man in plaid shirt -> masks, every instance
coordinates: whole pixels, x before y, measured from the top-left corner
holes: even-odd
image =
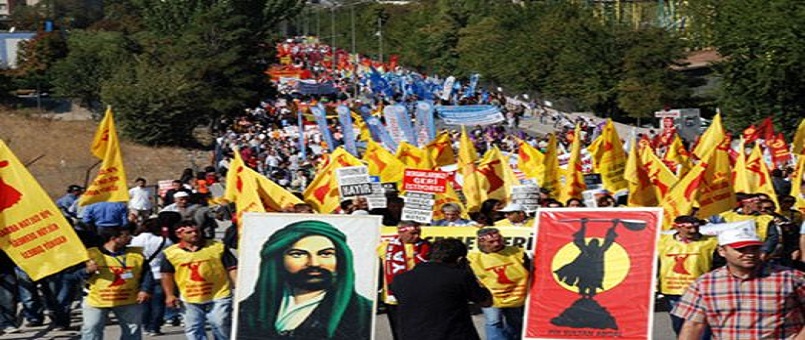
[[[760,262],[760,249],[763,243],[757,235],[753,223],[720,232],[718,236],[718,253],[726,259],[727,265],[699,277],[687,290],[671,313],[686,320],[680,333],[679,339],[700,339],[706,326],[711,327],[714,339],[790,339],[805,337],[803,326],[805,322],[805,277],[802,272],[789,268]]]

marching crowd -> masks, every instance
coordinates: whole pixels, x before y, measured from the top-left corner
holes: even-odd
[[[177,187],[160,197],[161,209],[138,203],[156,201],[149,193],[139,194],[146,182],[138,178],[128,204],[97,203],[75,215],[64,209],[89,251],[91,261],[35,282],[17,268],[4,256],[3,268],[4,294],[2,319],[4,333],[16,333],[15,312],[19,300],[26,327],[42,326],[47,315],[54,330],[72,329],[69,316],[77,301],[82,301],[82,338],[102,339],[109,312],[115,312],[124,339],[137,339],[143,332],[156,337],[164,323],[182,319],[188,339],[203,339],[207,323],[216,339],[229,338],[232,319],[232,293],[237,273],[236,242],[215,239],[215,233],[203,230],[190,211],[201,208],[192,197],[205,201],[205,195],[198,192],[198,178],[190,188],[177,179]],[[749,227],[733,228],[713,236],[702,235],[699,228],[711,222],[687,215],[674,218],[673,233],[663,234],[658,245],[658,294],[673,307],[670,314],[674,331],[683,339],[716,338],[790,338],[803,335],[803,302],[805,290],[799,244],[803,215],[793,207],[792,196],[780,195],[781,208],[774,207],[774,201],[761,194],[739,194],[737,207],[712,218],[716,222],[754,221]],[[343,205],[341,213],[383,213],[384,221],[396,219],[397,235],[382,243],[376,251],[382,262],[380,299],[395,339],[471,339],[480,337],[472,324],[468,301],[480,306],[485,318],[484,332],[487,339],[518,339],[522,333],[524,307],[532,262],[523,248],[506,245],[499,226],[531,226],[533,219],[521,205],[490,200],[473,220],[463,218],[459,205],[449,203],[440,207],[445,218],[431,222],[432,227],[477,226],[478,250],[468,252],[463,242],[451,238],[432,243],[420,237],[422,224],[412,221],[400,221],[400,209],[368,212],[364,198]],[[60,207],[70,207],[83,188],[70,186],[66,195],[58,200]],[[200,278],[212,278],[213,286],[203,290],[193,287]],[[542,193],[541,206],[561,207],[562,204]],[[186,263],[214,262],[203,271]],[[121,263],[120,270],[98,263]],[[296,206],[297,212],[311,212],[310,207]],[[618,204],[604,197],[599,204]]]
[[[228,339],[232,329],[233,297],[238,269],[236,226],[227,231],[223,239],[216,239],[215,228],[227,209],[219,207],[209,188],[225,176],[234,152],[239,152],[245,164],[292,192],[303,193],[329,152],[322,132],[300,123],[299,102],[320,102],[355,106],[413,102],[423,94],[397,87],[393,99],[379,94],[350,67],[335,67],[323,45],[296,42],[283,47],[292,67],[308,71],[313,79],[331,81],[339,91],[327,96],[311,96],[284,89],[280,95],[221,125],[212,163],[198,174],[188,168],[161,197],[154,197],[143,177],[129,190],[130,202],[100,202],[81,208],[76,203],[84,188],[72,184],[56,203],[88,249],[90,261],[34,282],[0,251],[0,329],[5,333],[19,332],[16,310],[20,304],[25,327],[42,326],[47,315],[54,330],[71,329],[70,314],[80,300],[82,339],[101,339],[110,311],[116,315],[123,339],[139,339],[143,335],[160,336],[163,323],[183,323],[187,339],[205,339],[208,325],[215,339]],[[791,172],[778,172],[777,198],[757,193],[740,193],[734,209],[703,220],[690,215],[675,216],[672,232],[663,235],[658,245],[658,294],[671,305],[672,330],[683,339],[805,338],[805,278],[802,273],[805,225],[789,187]],[[431,242],[421,237],[422,224],[401,218],[403,201],[396,191],[387,191],[387,208],[370,210],[364,197],[343,201],[338,210],[324,213],[382,215],[384,225],[397,227],[395,236],[381,243],[376,252],[380,260],[381,304],[388,318],[393,339],[481,339],[471,320],[470,301],[482,309],[485,339],[520,339],[524,326],[524,310],[533,262],[524,249],[506,244],[501,227],[533,227],[533,212],[510,200],[487,199],[470,215],[459,204],[447,203],[436,207],[443,217],[430,222],[432,227],[476,226],[478,250],[469,251],[464,243],[453,238]],[[468,84],[444,102],[497,104],[507,119],[503,124],[474,127],[468,133],[479,154],[493,147],[516,154],[519,139],[538,149],[547,147],[547,137],[530,136],[516,127],[522,114],[555,120],[559,142],[567,147],[576,137],[588,145],[602,129],[595,121],[585,119],[577,137],[567,117],[530,103],[512,104],[503,94],[475,90]],[[317,305],[284,301],[268,310],[279,315],[276,327],[265,325],[276,338],[353,339],[338,332],[343,324],[312,324],[307,318],[318,313]],[[580,196],[562,202],[543,189],[538,200],[541,207],[584,207]],[[750,227],[732,228],[709,237],[701,232],[703,225],[751,221]],[[610,194],[601,194],[595,203],[596,207],[616,207],[624,204]],[[338,124],[329,124],[328,131],[340,145],[345,135]],[[287,208],[288,213],[313,213],[312,206],[304,203]],[[347,309],[363,303],[346,296],[340,305]],[[326,260],[336,245],[314,253]],[[602,282],[586,282],[591,297]],[[304,265],[324,273],[326,265],[310,263]],[[323,226],[299,226],[329,235]],[[458,149],[459,131],[452,131],[453,148]],[[401,69],[402,76],[414,76]]]

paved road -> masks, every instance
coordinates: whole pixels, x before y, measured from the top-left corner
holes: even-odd
[[[0,339],[24,339],[28,340],[49,339],[80,339],[80,335],[78,330],[72,331],[49,331],[46,326],[31,328],[23,328],[20,333],[14,334],[6,334],[0,335]],[[674,339],[667,313],[663,312],[654,312],[654,327],[652,339],[663,340],[669,340]],[[182,327],[170,326],[165,326],[162,330],[165,335],[153,337],[144,336],[143,339],[168,340],[176,340],[185,339]],[[387,319],[385,315],[378,315],[376,325],[376,329],[375,340],[391,340]],[[119,339],[120,331],[118,326],[111,322],[105,329],[105,339]],[[476,326],[483,339],[483,316],[479,314],[473,317]],[[80,311],[73,314],[73,325],[77,327],[81,324]]]

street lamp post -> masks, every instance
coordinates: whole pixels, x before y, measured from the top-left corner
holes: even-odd
[[[378,25],[378,29],[379,49],[379,60],[381,64],[382,64],[384,60],[383,53],[383,43],[382,22],[382,18],[378,17],[377,21]]]

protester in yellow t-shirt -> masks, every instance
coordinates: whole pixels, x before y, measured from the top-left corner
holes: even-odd
[[[672,234],[661,235],[658,246],[659,264],[659,291],[671,305],[672,309],[679,300],[689,285],[702,275],[710,271],[713,266],[713,258],[718,245],[716,238],[702,235],[699,231],[701,221],[693,216],[683,215],[675,218],[673,226],[676,232]],[[678,335],[685,320],[670,314],[674,332]]]
[[[162,284],[166,297],[166,305],[170,307],[181,307],[176,292],[177,287],[181,295],[186,334],[188,338],[204,338],[206,322],[211,324],[214,337],[219,340],[229,338],[231,328],[232,306],[232,292],[237,272],[237,258],[219,241],[203,239],[199,227],[192,221],[183,221],[177,226],[175,233],[181,241],[164,250],[165,258],[161,268]]]
[[[109,312],[114,312],[120,326],[122,338],[141,338],[142,304],[150,299],[154,283],[153,276],[140,249],[127,247],[132,238],[130,229],[122,227],[104,227],[97,231],[103,243],[100,247],[88,249],[89,260],[79,274],[87,281],[89,292],[84,301],[82,311],[83,324],[82,333],[85,338],[102,339]]]
[[[470,252],[467,257],[471,267],[478,280],[492,293],[493,306],[482,308],[485,319],[485,330],[487,339],[519,339],[521,333],[523,320],[523,310],[528,288],[530,261],[522,248],[506,245],[498,229],[494,228],[484,228],[477,231],[479,251]]]

